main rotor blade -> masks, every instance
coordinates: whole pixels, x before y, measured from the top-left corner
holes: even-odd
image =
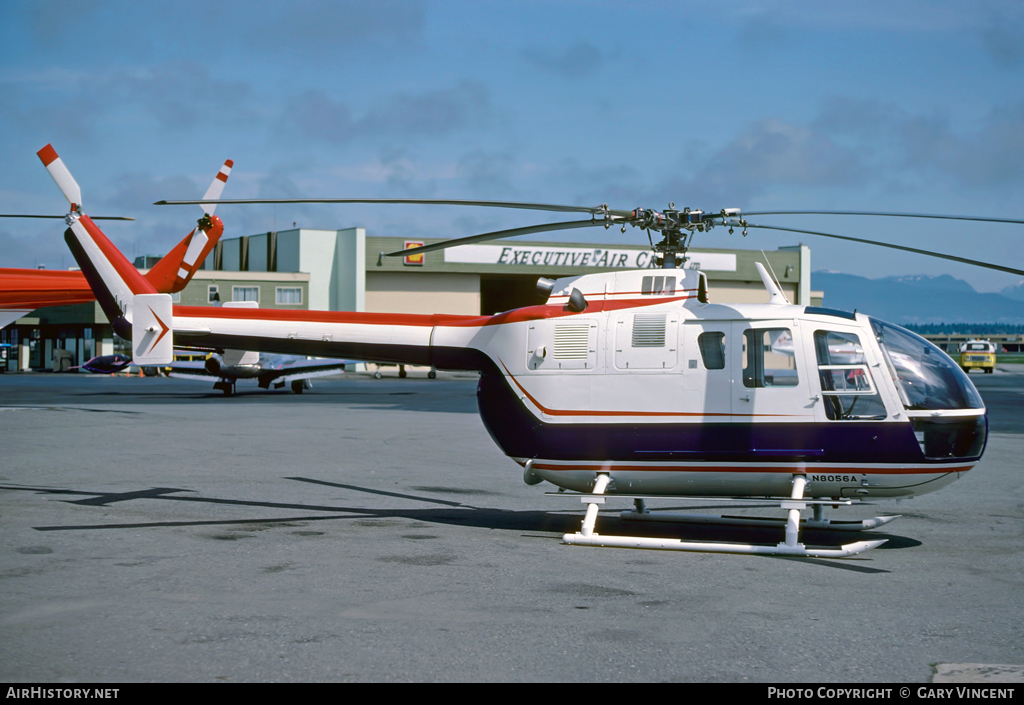
[[[621,211],[609,210],[604,205],[592,207],[518,202],[434,199],[234,199],[230,200],[160,200],[153,205],[234,204],[389,204],[470,206],[553,211],[558,212],[577,212],[603,215],[607,213],[615,216],[628,217],[632,211]]]
[[[59,215],[35,215],[13,214],[0,214],[0,218],[13,218],[56,219],[63,219],[67,216]],[[94,216],[90,216],[90,220],[111,220],[132,221],[136,218],[126,217],[116,217]]]
[[[762,211],[756,212],[742,213],[741,217],[768,215],[839,215],[893,217],[938,219],[1019,224],[1024,224],[1024,220],[974,216],[939,215],[891,212],[845,211]]]
[[[468,244],[535,233],[599,226],[605,225],[603,220],[585,220],[538,225],[493,232],[484,234],[449,240],[390,253],[383,253],[386,257],[408,256]],[[611,222],[622,222],[617,219]]]
[[[1019,275],[1024,275],[1024,270],[1021,270],[1003,266],[940,253],[914,248],[876,241],[852,237],[813,231],[763,225],[758,225],[747,223],[744,227],[735,221],[727,221],[726,226],[756,228],[814,235],[879,246],[963,263],[1006,272]]]

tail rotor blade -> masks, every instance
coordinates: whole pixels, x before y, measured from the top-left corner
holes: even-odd
[[[72,210],[75,210],[82,205],[81,191],[79,186],[51,145],[48,144],[37,153],[43,164],[62,192],[71,204]]]
[[[224,164],[214,179],[207,191],[203,197],[202,201],[218,201],[222,193],[231,171],[233,167],[233,161],[229,159]],[[205,213],[210,216],[214,214],[217,203],[200,203]]]

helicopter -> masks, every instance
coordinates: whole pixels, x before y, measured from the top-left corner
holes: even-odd
[[[91,302],[96,298],[81,272],[26,269],[0,268],[0,328],[38,308],[50,306]],[[204,215],[193,230],[145,274],[158,292],[173,294],[183,290],[223,234],[223,222],[214,215],[216,204],[204,203],[203,207]],[[39,154],[40,158],[51,166],[54,174],[65,184],[73,204],[81,202],[80,189],[52,147],[48,144]],[[226,160],[213,179],[202,200],[209,201],[220,198],[233,166],[233,160]],[[13,214],[0,214],[4,218],[63,218],[65,216]],[[119,216],[98,216],[94,220],[131,221],[135,218]]]
[[[710,303],[706,273],[682,267],[692,236],[718,227],[779,229],[875,244],[1023,274],[1009,267],[861,239],[750,223],[740,208],[708,212],[689,209],[631,210],[529,203],[403,199],[297,199],[301,202],[439,204],[585,213],[585,220],[529,226],[419,246],[381,256],[404,256],[475,242],[571,228],[631,226],[662,234],[651,246],[662,268],[596,273],[537,282],[547,302],[488,316],[393,314],[174,306],[130,265],[89,217],[73,206],[64,237],[118,335],[131,340],[135,364],[167,364],[174,346],[217,351],[227,349],[359,359],[479,372],[478,403],[483,424],[502,451],[520,466],[528,486],[546,481],[587,505],[580,532],[563,535],[564,544],[839,558],[874,549],[886,540],[855,541],[832,549],[801,544],[801,528],[860,531],[881,527],[898,516],[835,522],[823,510],[871,500],[908,498],[940,489],[972,470],[984,453],[988,428],[985,404],[967,376],[943,351],[907,330],[863,314],[790,303],[771,273],[757,264],[769,300],[763,304]],[[597,512],[608,496],[632,498],[635,506],[621,517],[633,521],[692,521],[784,527],[784,539],[774,546],[598,534]],[[787,511],[786,518],[770,519],[651,512],[647,499],[679,498],[753,501]]]

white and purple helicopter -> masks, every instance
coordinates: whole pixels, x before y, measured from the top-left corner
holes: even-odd
[[[870,243],[1022,274],[1022,270],[868,240],[749,223],[737,208],[712,213],[683,209],[618,211],[607,208],[497,202],[400,199],[301,199],[305,202],[443,204],[585,213],[586,220],[532,226],[458,239],[388,254],[402,256],[469,243],[563,229],[628,225],[661,232],[662,240],[651,245],[663,269],[598,273],[538,282],[547,302],[493,315],[421,315],[175,306],[134,269],[87,216],[76,210],[68,214],[66,240],[118,335],[130,340],[136,365],[167,364],[174,346],[219,351],[228,349],[367,360],[479,372],[478,401],[481,418],[498,447],[521,467],[526,484],[550,483],[588,505],[580,532],[563,536],[566,544],[844,558],[878,546],[885,540],[860,540],[832,549],[801,544],[800,528],[859,531],[881,527],[897,516],[838,522],[825,517],[823,509],[871,500],[907,498],[938,490],[969,472],[983,456],[987,433],[986,407],[970,380],[946,354],[914,333],[863,314],[789,303],[767,269],[758,265],[768,298],[764,304],[709,303],[706,274],[681,268],[692,235],[717,227],[778,229]],[[633,521],[680,521],[779,527],[782,540],[774,546],[598,534],[597,511],[608,496],[632,498],[635,506],[621,517]],[[684,498],[754,501],[789,512],[777,519],[651,512],[645,504],[650,498]],[[47,166],[67,196],[70,173]],[[961,219],[1021,223],[990,218]]]

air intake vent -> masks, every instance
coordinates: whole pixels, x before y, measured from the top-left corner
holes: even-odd
[[[554,351],[553,356],[555,360],[586,360],[588,356],[589,333],[590,323],[580,323],[578,324],[557,324],[554,333]]]
[[[634,316],[632,334],[632,348],[656,348],[665,347],[666,314],[641,313]]]

